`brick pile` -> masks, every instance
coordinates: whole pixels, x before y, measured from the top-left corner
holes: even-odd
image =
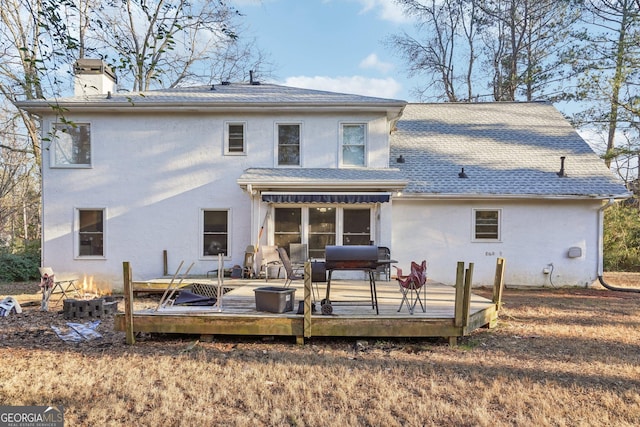
[[[89,300],[68,299],[64,300],[63,307],[63,311],[65,319],[76,319],[99,318],[116,313],[118,301],[113,297],[103,297]]]

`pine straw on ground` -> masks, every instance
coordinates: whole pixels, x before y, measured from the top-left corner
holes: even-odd
[[[113,318],[104,318],[98,329],[104,339],[78,344],[66,344],[59,340],[49,326],[66,324],[60,312],[39,312],[39,305],[25,308],[24,314],[0,319],[0,405],[62,405],[67,426],[128,425],[199,426],[205,425],[258,426],[286,425],[457,426],[640,426],[640,293],[614,292],[597,285],[588,289],[505,290],[503,308],[497,328],[480,330],[461,340],[458,346],[450,348],[444,340],[313,339],[301,347],[290,340],[233,337],[217,338],[211,344],[197,341],[198,337],[157,335],[141,337],[134,347],[124,345],[124,334],[113,331]],[[0,296],[13,294],[23,301],[40,299],[32,285],[0,285]],[[611,285],[640,287],[639,275],[609,274],[604,277]],[[473,291],[488,297],[491,290],[481,289]],[[141,299],[140,304],[154,304]]]

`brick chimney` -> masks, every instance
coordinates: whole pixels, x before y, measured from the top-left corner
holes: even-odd
[[[77,60],[74,66],[75,81],[74,88],[74,92],[75,96],[106,95],[110,92],[114,94],[117,89],[117,79],[114,72],[105,62],[100,59],[94,59],[82,58]]]

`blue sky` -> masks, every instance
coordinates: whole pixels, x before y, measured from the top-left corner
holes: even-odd
[[[409,79],[406,75],[406,63],[383,41],[391,35],[405,32],[415,34],[414,24],[402,12],[393,0],[231,0],[244,16],[243,21],[247,28],[246,36],[256,38],[258,46],[267,54],[274,65],[274,83],[290,86],[405,100],[411,102],[421,102],[411,92],[417,85],[417,78]],[[581,134],[593,146],[601,145],[601,137],[583,129]],[[572,114],[571,105],[557,104],[557,108],[567,114]]]
[[[403,60],[394,54],[384,41],[391,34],[412,30],[412,24],[403,17],[399,8],[392,0],[233,0],[236,7],[244,14],[243,21],[247,27],[245,35],[255,37],[258,45],[269,57],[274,66],[274,82],[284,85],[415,101],[409,93],[415,85],[405,77]]]

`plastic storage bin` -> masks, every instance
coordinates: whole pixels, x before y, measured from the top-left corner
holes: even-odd
[[[295,289],[279,287],[262,287],[255,289],[256,310],[261,311],[277,313],[282,313],[294,310]]]

